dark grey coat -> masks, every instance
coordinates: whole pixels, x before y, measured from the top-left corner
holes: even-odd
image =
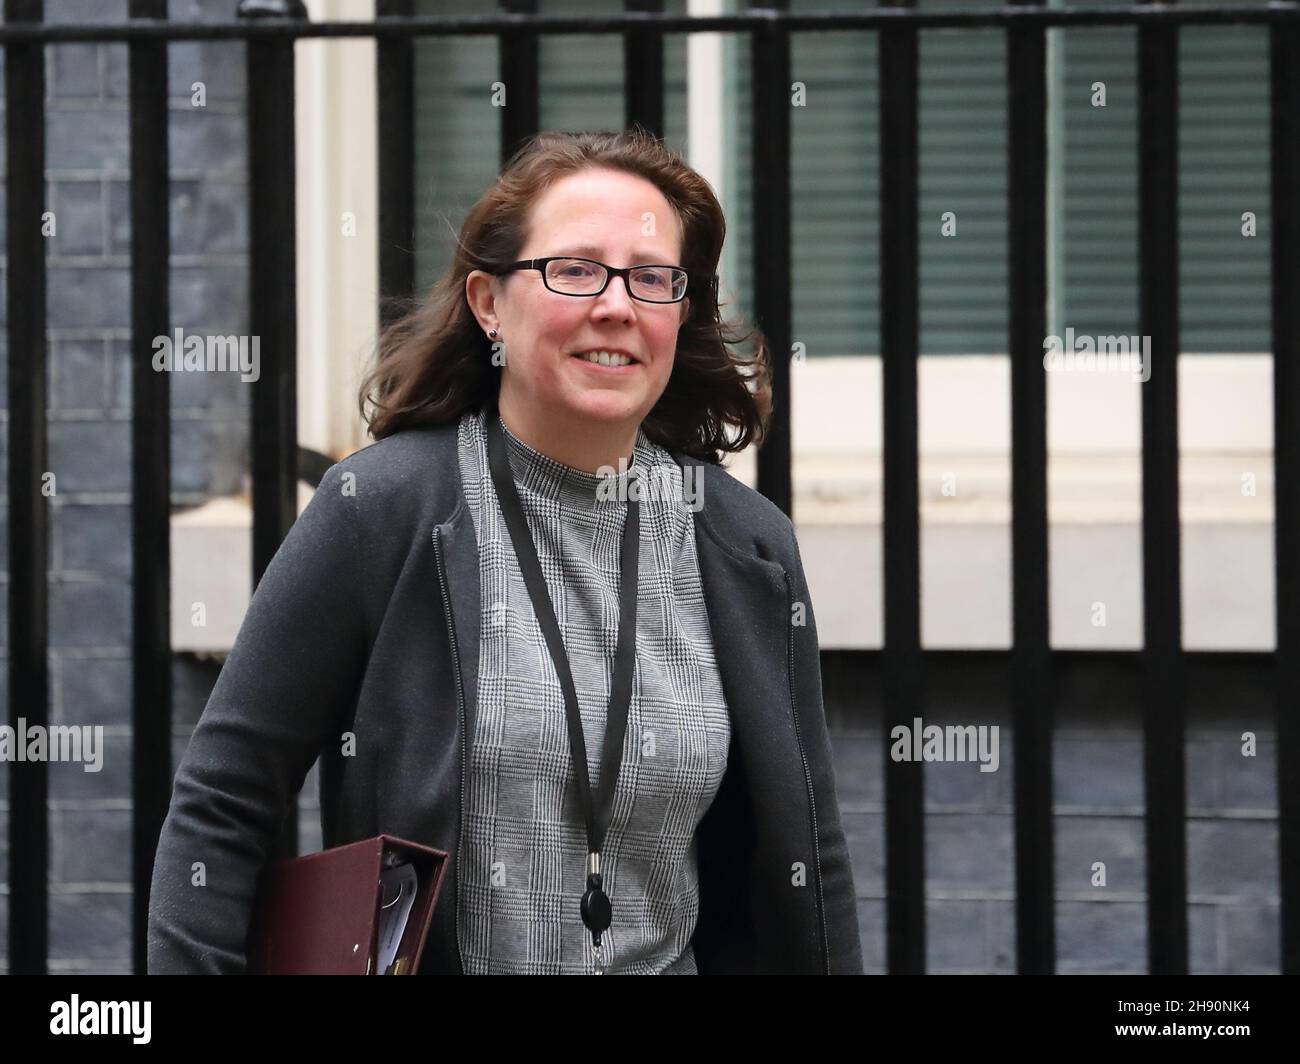
[[[452,858],[426,944],[421,973],[461,973],[456,927],[456,870],[466,750],[476,704],[480,597],[477,539],[460,484],[456,425],[399,432],[332,465],[261,579],[178,770],[153,869],[148,928],[148,971],[234,973],[245,970],[247,930],[258,872],[313,762],[321,755],[320,795],[323,845],[328,848],[387,832],[447,851]],[[720,467],[677,453],[678,464],[698,466],[704,506],[693,516],[702,584],[733,732],[724,783],[697,830],[701,910],[692,942],[699,972],[861,973],[854,881],[840,818],[823,707],[816,629],[793,526],[780,509]],[[344,732],[355,733],[355,752],[344,752]]]

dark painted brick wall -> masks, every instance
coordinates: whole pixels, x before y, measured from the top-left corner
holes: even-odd
[[[51,500],[50,669],[52,722],[105,726],[104,769],[90,774],[77,765],[50,764],[50,970],[116,972],[129,970],[130,856],[130,423],[128,67],[126,45],[70,44],[46,48],[48,209],[55,211],[58,231],[48,244],[48,448],[58,490]],[[188,332],[246,333],[248,241],[243,48],[232,42],[186,42],[169,46],[172,322]],[[189,373],[171,377],[173,506],[187,507],[242,489],[248,465],[248,392],[233,375]],[[216,676],[215,666],[179,656],[174,665],[178,757]],[[45,0],[47,21],[125,19],[126,0]],[[7,953],[8,775],[0,763],[0,931],[0,954]],[[171,0],[170,15],[176,19],[231,17],[236,0]],[[0,403],[7,403],[7,345],[0,331]],[[8,721],[8,661],[0,662],[0,704]],[[206,107],[193,107],[190,87],[198,80],[206,84]],[[8,498],[0,519],[0,548],[7,552]],[[0,628],[7,657],[8,613],[0,609]],[[0,231],[3,235],[5,190],[0,179]],[[7,435],[0,435],[0,448],[7,458]]]

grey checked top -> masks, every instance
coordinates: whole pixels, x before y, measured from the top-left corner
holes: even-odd
[[[631,469],[608,478],[560,464],[505,430],[511,467],[567,651],[579,702],[593,795],[598,785],[618,628],[619,557],[627,494],[605,494],[642,474],[636,663],[621,765],[602,854],[602,874],[613,908],[612,926],[601,938],[609,974],[696,974],[691,943],[699,908],[695,831],[724,779],[731,729],[712,644],[696,556],[693,517],[682,489],[682,470],[670,454],[638,430]],[[585,885],[586,831],[569,745],[563,694],[504,524],[487,460],[487,410],[464,414],[458,428],[459,461],[465,496],[476,529],[481,577],[481,635],[477,710],[467,764],[467,796],[458,883],[458,934],[466,974],[588,974],[594,971],[590,933],[582,923],[578,904]]]

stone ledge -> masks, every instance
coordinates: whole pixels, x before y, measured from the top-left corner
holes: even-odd
[[[1184,640],[1188,649],[1272,650],[1275,643],[1271,458],[1258,456],[1184,456],[1183,541]],[[1137,649],[1142,641],[1140,473],[1135,460],[1086,458],[1059,463],[1052,469],[1049,552],[1051,643],[1060,648]],[[1010,646],[1010,514],[1006,460],[940,458],[923,463],[921,516],[922,640],[926,648],[998,649]],[[882,645],[880,485],[862,473],[861,463],[805,459],[797,476],[796,524],[823,648],[873,648]],[[173,517],[172,643],[175,650],[221,654],[231,647],[251,595],[251,511],[246,497],[227,497]],[[1258,496],[1240,497],[1239,478],[1241,469],[1257,472]],[[946,499],[937,492],[941,476],[950,470],[957,473],[958,495]],[[206,626],[192,625],[192,605],[205,603]],[[300,484],[299,512],[311,498],[311,489]]]

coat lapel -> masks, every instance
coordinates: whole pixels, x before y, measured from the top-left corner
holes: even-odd
[[[446,551],[446,561],[456,643],[463,686],[466,736],[473,737],[477,703],[480,634],[481,594],[477,538],[471,515],[462,493],[460,501],[452,515],[442,526],[442,543]]]
[[[715,480],[723,471],[704,467],[703,506],[695,515],[697,555],[717,663],[734,733],[723,787],[699,827],[700,916],[693,942],[700,972],[792,972],[803,958],[810,973],[819,970],[812,943],[818,941],[816,845],[813,839],[805,764],[791,753],[801,748],[794,717],[790,588],[784,567],[762,555],[769,550],[753,527],[745,527],[734,508],[717,505],[724,492]],[[678,462],[704,463],[681,455]]]

